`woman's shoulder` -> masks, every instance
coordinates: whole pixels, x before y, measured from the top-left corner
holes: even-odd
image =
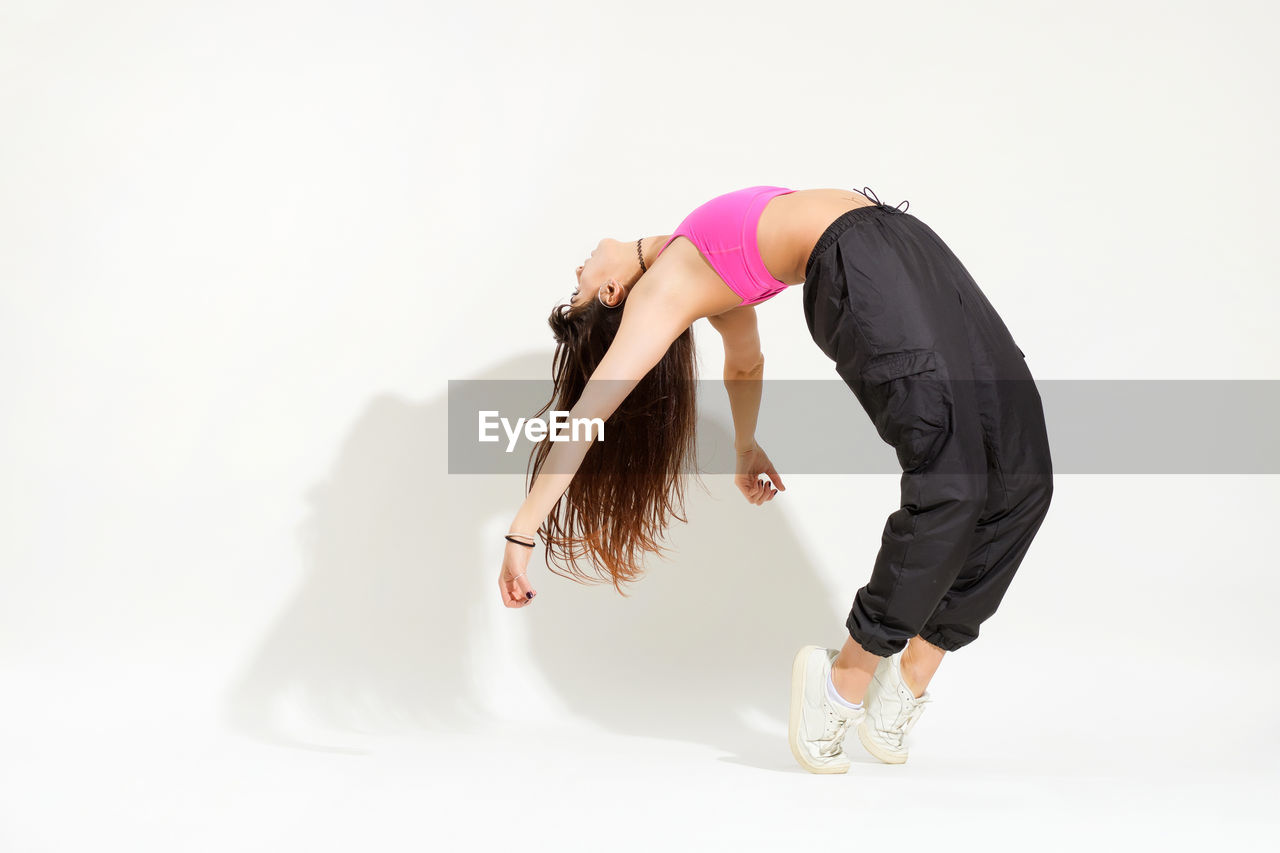
[[[699,307],[701,316],[720,314],[739,305],[742,298],[727,285],[696,244],[683,234],[676,234],[669,242],[665,249],[642,277],[669,284],[674,292],[684,299],[694,300]]]

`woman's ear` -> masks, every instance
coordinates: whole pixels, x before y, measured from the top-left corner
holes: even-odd
[[[620,304],[624,296],[624,290],[615,280],[611,279],[597,290],[597,298],[605,307],[614,308]]]

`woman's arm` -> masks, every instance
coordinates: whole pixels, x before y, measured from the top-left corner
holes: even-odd
[[[730,402],[735,432],[734,446],[736,451],[743,452],[753,447],[761,399],[764,362],[755,307],[744,305],[708,319],[722,337],[724,345],[724,363],[723,378]]]
[[[744,452],[755,446],[755,435],[762,395],[762,381],[764,369],[763,356],[757,366],[748,370],[734,370],[726,366],[724,374],[724,381],[729,399],[735,434],[734,449],[738,452]]]
[[[618,333],[593,373],[579,399],[570,412],[570,421],[579,418],[599,418],[606,423],[604,440],[608,440],[607,420],[639,382],[661,359],[671,344],[703,313],[705,297],[681,287],[670,266],[643,274],[623,303],[623,314]],[[511,524],[508,533],[532,536],[567,489],[594,439],[583,435],[577,440],[555,441],[539,474]]]
[[[781,479],[769,458],[756,442],[755,433],[761,402],[764,361],[758,330],[757,318],[754,306],[743,305],[708,319],[722,336],[725,350],[724,380],[730,401],[735,434],[735,483],[750,502],[757,505],[773,500],[777,490],[786,490]],[[768,475],[772,483],[764,483],[760,474]]]

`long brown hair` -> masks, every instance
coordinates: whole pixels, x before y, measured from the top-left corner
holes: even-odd
[[[640,381],[607,420],[607,440],[594,440],[567,488],[539,530],[547,547],[547,562],[564,570],[551,572],[581,583],[611,582],[624,597],[622,585],[640,579],[645,552],[663,553],[669,550],[658,543],[668,528],[670,517],[685,523],[683,474],[692,466],[696,476],[696,400],[697,366],[693,332],[690,326],[672,343],[660,361]],[[579,306],[560,303],[547,320],[557,343],[552,366],[554,385],[552,398],[538,413],[572,410],[621,325],[622,307],[607,308],[595,298]],[[534,447],[526,487],[528,492],[550,453],[552,443],[545,438]],[[578,570],[575,560],[588,556],[596,576]]]

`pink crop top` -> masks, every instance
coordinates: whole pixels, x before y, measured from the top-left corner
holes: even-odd
[[[659,251],[659,255],[678,236],[685,236],[701,251],[716,272],[732,290],[743,298],[742,305],[760,303],[785,290],[788,285],[770,274],[758,250],[757,233],[760,216],[767,202],[774,197],[795,192],[787,188],[770,186],[753,186],[718,196],[696,208],[677,227],[672,235]]]

